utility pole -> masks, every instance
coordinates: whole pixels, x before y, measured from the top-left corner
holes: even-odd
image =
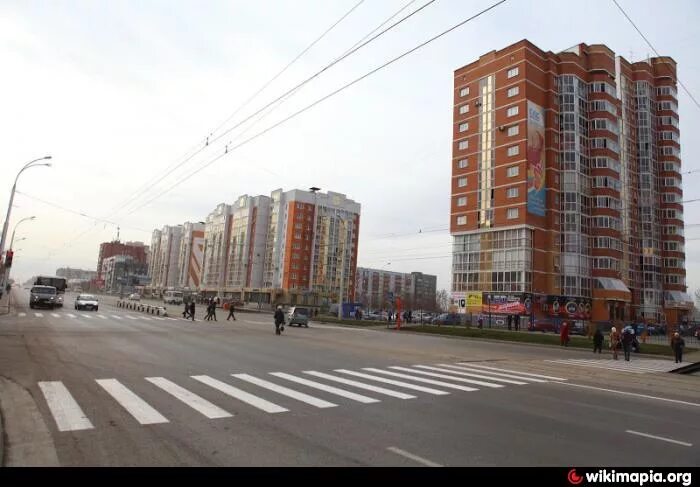
[[[346,221],[342,219],[340,220],[343,224],[342,236],[343,238],[343,248],[341,264],[341,273],[339,287],[339,299],[338,318],[341,319],[343,318],[342,314],[343,294],[343,285],[345,272],[346,240],[347,229],[346,228]],[[340,244],[340,238],[339,241]]]

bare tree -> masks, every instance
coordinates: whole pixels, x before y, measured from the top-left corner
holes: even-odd
[[[443,312],[447,312],[449,308],[450,304],[450,296],[446,289],[442,289],[436,292],[436,305],[439,311]]]

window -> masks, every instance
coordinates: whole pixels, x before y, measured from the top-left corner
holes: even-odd
[[[515,145],[517,146],[512,146],[507,149],[507,155],[510,156],[514,156],[519,154],[519,146]]]
[[[466,159],[462,159],[458,161],[458,167],[461,169],[468,167],[468,160]]]
[[[511,187],[513,188],[508,188],[507,193],[507,197],[510,198],[515,198],[519,196],[519,188],[517,187]]]
[[[467,200],[466,196],[463,196],[458,198],[457,206],[466,206],[467,202]]]
[[[459,142],[458,147],[459,150],[464,150],[468,148],[468,140],[463,140]]]
[[[507,109],[507,116],[510,117],[517,115],[519,112],[518,106],[514,106]]]
[[[461,123],[459,126],[459,132],[464,132],[468,130],[469,129],[469,125],[466,121],[465,123]]]
[[[302,236],[301,232],[297,232],[294,234],[294,238],[301,239],[302,237]]]
[[[460,114],[464,114],[468,112],[469,110],[469,105],[467,104],[460,106],[459,111]]]
[[[460,90],[460,97],[463,97],[468,95],[469,93],[469,87],[465,87]]]
[[[518,75],[519,73],[519,68],[517,67],[508,69],[507,76],[509,79],[514,77]]]
[[[519,93],[519,87],[516,86],[516,87],[509,88],[507,94],[508,97],[512,97],[518,95]]]
[[[510,219],[517,219],[519,215],[519,209],[517,208],[509,208],[507,211],[507,218]]]
[[[301,244],[299,243],[293,243],[292,248],[297,250],[301,249]]]
[[[297,203],[296,206],[297,209],[304,209],[304,204],[302,203]]]
[[[519,131],[519,127],[518,125],[514,125],[509,127],[508,126],[507,135],[507,136],[511,136],[518,135]]]
[[[464,216],[458,216],[457,219],[457,225],[465,225],[467,222],[467,217],[463,215]]]
[[[294,229],[302,229],[303,225],[302,223],[295,223],[294,227],[296,228]]]
[[[519,166],[512,166],[507,168],[507,176],[510,177],[514,177],[519,175]]]
[[[466,177],[462,177],[458,179],[458,187],[465,187],[467,184],[467,179]]]
[[[290,278],[293,280],[297,279],[298,277],[297,273],[294,272],[290,274]]]

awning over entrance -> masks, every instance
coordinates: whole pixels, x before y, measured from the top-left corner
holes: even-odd
[[[630,293],[630,291],[627,287],[621,280],[612,278],[602,277],[596,277],[596,288],[608,290],[620,291]]]
[[[693,307],[693,301],[690,295],[686,293],[681,291],[671,290],[664,293],[665,306],[669,308],[679,308],[688,309]]]

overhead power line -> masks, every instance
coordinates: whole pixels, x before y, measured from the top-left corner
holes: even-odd
[[[617,7],[622,13],[634,28],[640,35],[651,49],[653,50],[657,57],[662,57],[656,49],[649,40],[620,5],[617,0],[612,0]],[[688,95],[698,108],[700,108],[700,104],[691,93],[685,85],[676,74],[676,79]]]
[[[361,76],[320,98],[310,104],[263,130],[221,153],[150,199],[132,210],[127,215],[131,214],[159,198],[203,170],[234,151],[243,146],[280,126],[352,86],[383,69],[426,46],[462,26],[486,13],[507,1],[508,0],[499,0],[499,1],[482,10],[476,14],[458,23],[384,63]],[[422,9],[433,1],[424,4]]]

